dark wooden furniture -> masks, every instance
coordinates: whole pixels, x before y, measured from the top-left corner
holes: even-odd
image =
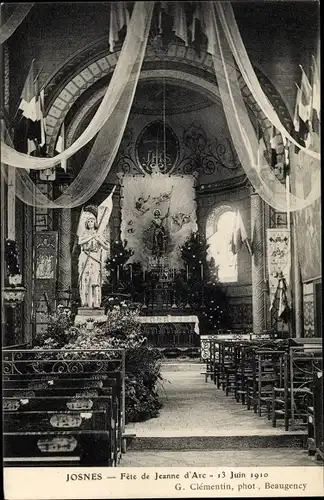
[[[69,466],[73,465],[88,466],[117,466],[121,457],[124,422],[124,402],[125,354],[123,350],[100,351],[73,351],[37,351],[33,350],[15,351],[5,350],[3,354],[3,402],[4,424],[4,466]]]

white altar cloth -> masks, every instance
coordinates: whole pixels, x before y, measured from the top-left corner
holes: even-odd
[[[163,316],[138,316],[138,321],[142,324],[147,324],[170,323],[195,323],[194,329],[195,333],[199,334],[199,321],[197,315],[165,315]]]

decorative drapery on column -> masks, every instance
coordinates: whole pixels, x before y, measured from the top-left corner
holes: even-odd
[[[265,311],[264,288],[264,247],[263,242],[264,234],[262,211],[263,205],[261,197],[257,193],[253,192],[251,195],[251,233],[253,249],[252,262],[252,305],[253,327],[253,333],[258,334],[262,333],[265,328]]]
[[[72,267],[71,256],[71,208],[65,208],[60,210],[59,211],[59,225],[58,248],[58,263],[59,267],[58,272],[58,299],[59,303],[65,306],[69,306],[71,297],[71,278],[72,274],[71,271]],[[67,189],[68,185],[66,184],[61,186],[61,192],[63,193]]]

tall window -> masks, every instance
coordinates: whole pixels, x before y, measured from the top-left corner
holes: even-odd
[[[237,282],[237,255],[232,252],[232,237],[235,229],[236,215],[235,211],[230,207],[217,207],[210,215],[207,221],[206,232],[207,240],[209,244],[209,255],[215,260],[215,264],[218,268],[218,277],[221,282]]]

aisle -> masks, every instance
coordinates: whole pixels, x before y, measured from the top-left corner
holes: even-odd
[[[275,429],[265,417],[259,417],[242,405],[235,402],[231,395],[226,397],[222,390],[218,390],[210,380],[206,384],[205,377],[201,373],[206,368],[202,364],[193,362],[183,363],[168,363],[163,368],[163,383],[160,388],[160,394],[164,404],[159,417],[127,427],[135,431],[137,437],[128,444],[127,453],[123,456],[120,466],[124,467],[213,466],[233,467],[241,465],[248,466],[313,466],[320,465],[303,448],[304,431],[286,432],[281,424]]]
[[[166,364],[163,368],[162,375],[164,379],[159,392],[164,405],[158,417],[142,423],[135,424],[136,437],[197,436],[250,436],[271,435],[276,436],[287,435],[280,424],[275,428],[264,418],[259,417],[242,405],[235,402],[231,395],[227,397],[222,390],[218,390],[210,380],[206,383],[205,378],[201,373],[206,369],[204,364],[191,362],[193,363]]]

